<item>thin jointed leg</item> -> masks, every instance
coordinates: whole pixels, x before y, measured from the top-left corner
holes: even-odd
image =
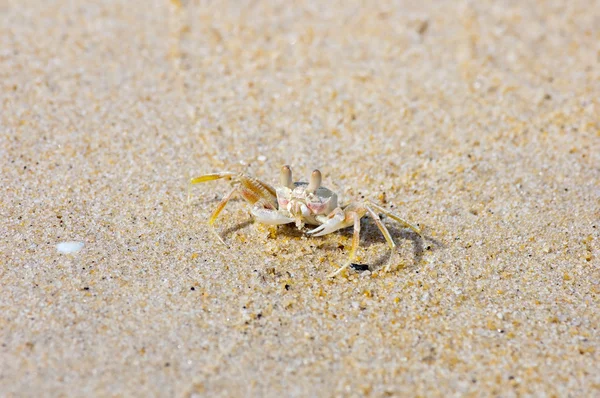
[[[238,190],[237,188],[233,188],[219,203],[211,215],[209,219],[209,225],[212,226],[216,220],[221,211],[223,210],[228,202]]]
[[[226,246],[227,245],[217,231],[214,225],[215,222],[220,213],[225,207],[228,202],[233,196],[237,192],[237,188],[235,188],[230,191],[230,193],[223,198],[219,203],[211,215],[208,223],[211,229],[220,241]]]
[[[328,275],[328,277],[333,277],[337,275],[351,265],[355,257],[357,249],[358,249],[360,241],[360,221],[361,217],[357,213],[353,213],[354,225],[354,229],[352,242],[352,246],[350,252],[349,258],[344,265],[334,272]]]
[[[228,202],[237,192],[244,200],[253,205],[255,209],[276,210],[277,208],[276,190],[269,185],[257,179],[240,173],[226,172],[218,172],[220,173],[207,174],[189,179],[188,190],[188,205],[191,199],[191,187],[196,184],[221,179],[229,179],[234,187],[230,193],[222,199],[213,212],[209,220],[209,224],[211,229],[222,243],[226,244],[214,227],[215,221]],[[268,213],[268,217],[275,218],[276,223],[284,223],[280,216]]]
[[[385,273],[389,271],[394,257],[395,251],[395,244],[387,228],[383,223],[377,213],[373,211],[369,206],[365,206],[368,213],[375,222],[380,231],[386,240],[391,251],[389,260],[384,269]]]
[[[422,237],[422,234],[419,228],[411,224],[394,213],[380,206],[373,201],[369,200],[368,202],[371,207],[396,221],[405,227],[409,228]]]
[[[192,185],[198,184],[204,182],[211,181],[223,178],[230,178],[236,175],[235,173],[229,172],[223,172],[219,173],[216,173],[204,175],[197,177],[192,178],[189,180],[188,187],[187,203],[189,204],[191,200],[191,193]]]

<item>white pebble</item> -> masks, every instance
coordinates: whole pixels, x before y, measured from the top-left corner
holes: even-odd
[[[261,155],[257,157],[257,160],[261,162],[265,162],[267,159],[267,157],[263,155]]]
[[[57,250],[61,253],[65,254],[76,253],[80,251],[84,246],[84,242],[70,241],[68,242],[62,242],[56,245]]]

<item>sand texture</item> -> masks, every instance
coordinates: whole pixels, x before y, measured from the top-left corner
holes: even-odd
[[[0,397],[45,396],[258,396],[432,396],[527,396],[600,397],[600,2],[593,0],[555,1],[196,1],[28,1],[0,0]],[[314,239],[293,226],[269,227],[253,223],[244,200],[230,201],[215,224],[225,246],[206,224],[213,210],[231,188],[222,180],[195,185],[186,203],[188,178],[220,170],[240,171],[277,185],[282,164],[291,164],[296,179],[307,179],[314,167],[322,169],[324,185],[338,192],[344,203],[370,197],[423,229],[424,238],[385,218],[396,244],[392,272],[382,273],[390,252],[374,221],[364,217],[357,263],[369,265],[369,271],[350,270],[335,278],[326,278],[348,258],[352,229]]]

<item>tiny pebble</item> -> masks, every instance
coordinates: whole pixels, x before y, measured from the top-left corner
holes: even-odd
[[[352,263],[350,267],[357,271],[368,271],[369,269],[369,265],[367,264],[360,264]]]
[[[56,245],[57,250],[61,253],[65,254],[76,253],[80,251],[84,246],[84,242],[70,241],[68,242],[62,242]]]
[[[257,160],[261,162],[267,161],[266,160],[267,158],[265,157],[267,156],[261,155],[257,157]]]

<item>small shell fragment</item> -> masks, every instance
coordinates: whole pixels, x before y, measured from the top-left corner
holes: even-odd
[[[56,247],[59,252],[65,254],[69,254],[76,253],[83,249],[84,245],[84,242],[70,241],[66,242],[62,242],[57,244]]]

